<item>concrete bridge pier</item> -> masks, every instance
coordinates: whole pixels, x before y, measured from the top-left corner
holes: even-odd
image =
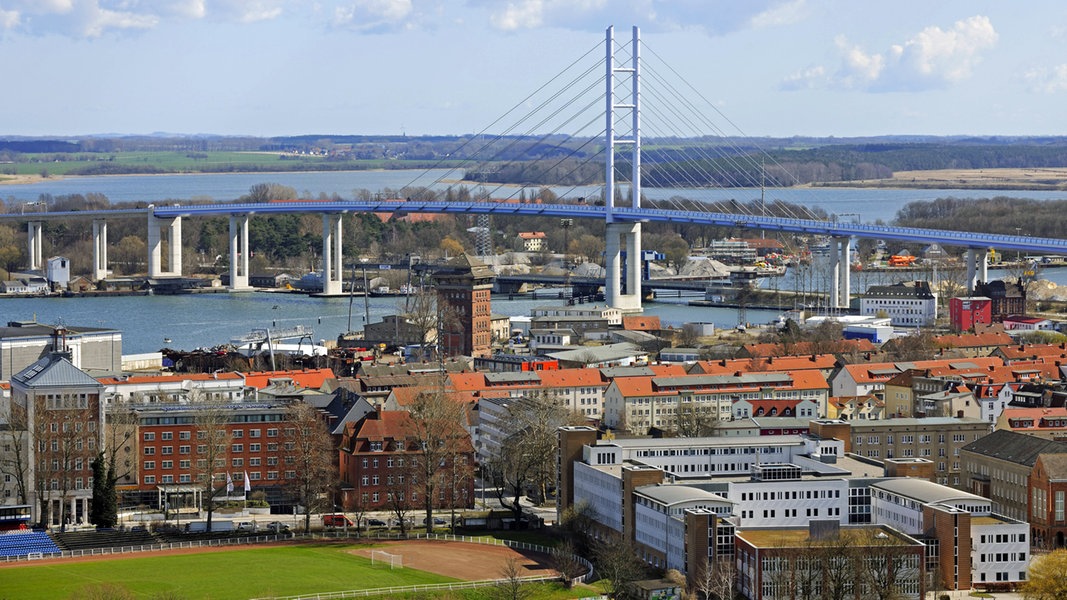
[[[93,249],[93,258],[92,277],[94,281],[99,281],[107,278],[108,268],[107,245],[108,244],[107,231],[107,224],[106,220],[100,219],[94,219],[92,223]]]
[[[29,264],[30,271],[44,269],[43,247],[42,243],[43,237],[42,221],[32,221],[27,224],[27,237]]]
[[[624,312],[634,313],[642,311],[641,276],[641,249],[640,245],[641,227],[640,223],[608,223],[606,234],[606,262],[605,299],[608,305]],[[622,293],[622,245],[624,241],[629,259],[626,264],[627,293]]]
[[[968,248],[965,259],[966,267],[966,277],[968,293],[973,293],[978,282],[988,282],[988,250],[982,249]]]
[[[249,284],[250,273],[249,258],[249,214],[229,216],[229,239],[230,281],[229,290],[234,291],[240,291],[252,289]]]
[[[340,295],[343,291],[343,276],[342,235],[341,214],[328,214],[323,214],[323,245],[322,249],[323,263],[323,272],[322,279],[324,295]]]
[[[851,294],[850,263],[851,247],[851,237],[833,238],[831,242],[830,253],[831,278],[830,301],[830,306],[834,308],[848,308],[850,304]]]
[[[149,277],[160,277],[165,276],[180,277],[182,273],[182,261],[181,216],[170,218],[159,218],[149,212],[148,223],[148,271]],[[166,233],[165,239],[168,245],[168,252],[167,269],[164,270],[162,262],[162,244],[164,237],[164,229]]]

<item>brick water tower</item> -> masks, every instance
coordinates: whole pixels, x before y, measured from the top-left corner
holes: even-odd
[[[491,303],[490,296],[495,276],[491,268],[472,256],[464,254],[450,260],[433,274],[432,279],[437,295],[439,326],[438,342],[443,356],[455,356],[490,357],[492,340],[491,325]]]

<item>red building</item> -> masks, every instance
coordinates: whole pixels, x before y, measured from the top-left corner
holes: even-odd
[[[340,464],[343,499],[346,510],[392,510],[400,500],[405,509],[416,510],[424,506],[423,494],[426,487],[418,479],[419,473],[418,462],[423,454],[414,433],[414,426],[409,411],[381,411],[371,413],[359,421],[346,426],[340,450]],[[457,440],[457,451],[441,462],[437,472],[436,497],[433,504],[438,508],[473,508],[474,496],[473,478],[470,474],[474,464],[474,454],[469,435],[463,430],[463,437]]]
[[[464,254],[450,260],[433,274],[433,283],[437,293],[439,328],[438,344],[445,356],[461,355],[475,357],[490,357],[492,339],[490,295],[494,277],[493,270],[472,256]]]
[[[135,433],[138,461],[129,477],[118,482],[128,501],[134,501],[154,505],[160,494],[166,495],[171,506],[194,506],[201,500],[206,478],[210,476],[218,488],[225,486],[228,478],[233,483],[236,496],[244,496],[246,474],[250,492],[263,491],[272,505],[286,505],[284,488],[296,475],[297,455],[287,420],[286,403],[237,403],[226,405],[221,412],[216,404],[207,403],[176,406],[136,405],[133,409],[136,419]],[[225,418],[217,425],[205,425],[204,411],[219,411]],[[211,430],[219,431],[225,442],[212,451],[208,446]],[[209,457],[214,457],[214,465],[208,466]]]
[[[1029,522],[1031,527],[1032,547],[1063,548],[1067,545],[1067,454],[1040,454],[1037,459],[1029,477]]]
[[[989,297],[959,297],[950,299],[949,306],[951,327],[957,331],[973,331],[976,325],[992,323],[992,308],[993,302]]]

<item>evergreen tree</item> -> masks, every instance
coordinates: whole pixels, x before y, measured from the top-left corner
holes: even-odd
[[[103,451],[100,451],[92,464],[93,477],[92,496],[89,521],[98,526],[103,526],[104,516],[104,500],[107,496],[108,482],[107,464],[105,460]]]

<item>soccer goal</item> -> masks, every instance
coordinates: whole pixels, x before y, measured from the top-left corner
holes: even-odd
[[[402,556],[398,554],[393,554],[379,550],[372,550],[371,557],[372,565],[382,564],[383,565],[388,564],[391,569],[403,568],[402,560]]]

